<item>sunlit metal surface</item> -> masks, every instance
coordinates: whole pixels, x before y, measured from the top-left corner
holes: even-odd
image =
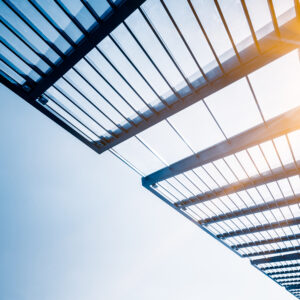
[[[2,83],[98,153],[108,150],[140,175],[144,186],[154,194],[242,258],[250,258],[252,265],[300,299],[300,84],[299,48],[300,44],[299,1],[245,0],[178,1],[164,0],[133,1],[57,0],[50,1],[34,0],[24,1],[4,0],[0,3],[1,43],[0,74]]]

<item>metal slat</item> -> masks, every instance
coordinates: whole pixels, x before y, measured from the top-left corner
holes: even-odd
[[[207,219],[201,220],[199,220],[199,223],[203,225],[205,224],[209,224],[234,218],[256,213],[268,210],[295,204],[299,204],[300,202],[300,195],[295,195],[297,196],[292,196],[274,201],[270,201],[259,205],[253,206],[232,212],[212,217]]]
[[[265,258],[254,260],[251,261],[251,264],[255,265],[271,263],[282,262],[294,260],[296,260],[300,259],[300,253],[293,253],[295,254],[290,254],[277,256]]]
[[[267,224],[263,225],[259,225],[255,227],[247,228],[230,232],[226,232],[222,234],[216,235],[217,238],[222,239],[230,238],[231,237],[243,235],[253,233],[265,231],[279,228],[291,226],[300,224],[300,217],[296,217],[298,218],[289,219],[277,222]]]
[[[142,182],[144,186],[149,186],[161,181],[185,172],[203,165],[233,154],[245,149],[275,138],[300,128],[300,107],[298,107],[269,120],[265,123],[258,125],[231,138],[206,149],[179,161],[171,165],[153,173],[143,178]]]

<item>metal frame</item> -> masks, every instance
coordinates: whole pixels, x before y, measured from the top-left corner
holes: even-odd
[[[3,0],[18,17],[58,55],[59,61],[54,63],[45,55],[36,50],[12,25],[1,19],[1,23],[43,61],[49,66],[49,71],[43,72],[38,66],[31,63],[18,49],[14,49],[7,40],[1,43],[42,78],[36,82],[11,63],[7,58],[1,57],[2,62],[14,71],[25,80],[25,84],[15,84],[0,72],[0,79],[3,84],[41,112],[99,154],[110,149],[114,155],[119,156],[111,148],[122,142],[238,80],[245,76],[256,103],[257,100],[247,75],[295,49],[300,47],[300,10],[299,1],[295,0],[296,17],[279,27],[272,0],[267,0],[274,30],[258,40],[245,0],[241,0],[242,9],[250,31],[253,44],[239,52],[218,1],[213,1],[231,44],[234,55],[225,61],[221,62],[191,1],[186,0],[215,60],[217,67],[206,73],[200,64],[164,1],[160,0],[163,9],[201,75],[192,83],[183,72],[158,32],[141,6],[146,0],[125,0],[115,4],[109,0],[110,12],[105,18],[100,17],[88,1],[81,0],[82,5],[96,21],[96,25],[88,31],[60,0],[53,0],[84,37],[77,43],[48,16],[35,0],[28,1],[46,21],[70,46],[70,50],[64,53],[52,42],[20,11],[8,0]],[[262,225],[229,230],[217,233],[212,230],[214,225],[224,224],[228,221],[234,222],[248,216],[300,204],[299,194],[232,211],[207,218],[197,220],[188,213],[190,208],[197,204],[204,204],[216,198],[247,190],[277,180],[300,174],[300,163],[294,159],[294,163],[254,176],[192,196],[176,202],[170,201],[158,188],[162,182],[208,163],[212,163],[216,160],[283,135],[300,128],[300,109],[299,107],[266,122],[262,116],[264,123],[233,137],[222,142],[142,178],[143,186],[203,230],[241,257],[261,257],[251,261],[252,265],[300,299],[300,281],[288,279],[299,279],[300,265],[300,245],[287,246],[260,251],[261,246],[300,240],[300,234],[293,232],[282,236],[266,238],[262,235],[260,240],[233,243],[227,241],[234,238],[281,228],[300,225],[300,217],[295,217]],[[145,22],[182,78],[185,87],[179,90],[172,86],[162,71],[126,22],[126,18],[137,9]],[[166,98],[159,94],[120,45],[111,34],[122,23],[147,59],[173,94]],[[152,105],[144,99],[121,71],[110,60],[97,45],[107,36],[159,100],[159,104]],[[97,51],[148,109],[144,112],[138,111],[114,84],[107,79],[106,74],[102,74],[91,60],[86,56],[93,48]],[[137,116],[129,119],[103,95],[100,90],[87,79],[76,66],[80,59],[84,61],[120,98]],[[114,110],[126,120],[126,124],[117,124],[64,75],[71,69],[98,95]],[[116,127],[116,129],[106,128],[96,119],[83,109],[62,89],[54,84],[61,78]],[[104,130],[109,137],[99,135],[46,92],[51,86],[75,106],[88,118]],[[53,101],[68,115],[99,139],[95,141],[48,105],[48,101]],[[256,247],[254,252],[244,253],[243,249]],[[287,252],[296,252],[278,256],[272,255]],[[125,159],[121,158],[126,163],[132,167]]]
[[[195,154],[142,178],[142,185],[151,192],[220,242],[241,257],[246,258],[257,257],[265,257],[250,261],[251,264],[277,283],[285,287],[286,282],[281,282],[282,279],[295,279],[294,275],[288,276],[288,274],[299,273],[300,246],[283,246],[269,250],[259,250],[261,246],[296,241],[300,240],[300,234],[294,233],[290,235],[286,234],[282,236],[267,238],[261,236],[260,240],[242,243],[237,241],[233,244],[227,240],[237,237],[241,238],[245,235],[256,234],[282,228],[300,225],[300,217],[295,217],[261,225],[257,225],[236,230],[226,230],[220,233],[215,233],[210,226],[216,224],[220,224],[237,219],[241,220],[242,217],[253,216],[258,213],[269,212],[273,210],[300,204],[300,198],[297,194],[272,201],[235,210],[204,219],[195,220],[187,210],[198,204],[204,204],[225,195],[230,198],[230,194],[249,189],[270,182],[277,182],[277,180],[295,175],[300,175],[300,163],[295,160],[292,164],[281,167],[234,183],[219,187],[217,189],[176,202],[171,201],[163,191],[162,181],[171,184],[169,180],[179,175],[220,159],[259,144],[289,133],[300,128],[300,107],[297,107],[264,123],[239,134],[227,140]],[[241,253],[242,249],[255,249],[254,252]],[[295,252],[291,254],[276,256],[271,255],[288,252]],[[295,270],[286,271],[286,268],[298,268]],[[278,268],[279,272],[268,272]],[[296,296],[293,290],[287,289]],[[280,266],[272,264],[280,262]],[[280,277],[273,276],[280,273]],[[293,263],[288,264],[289,260]]]
[[[81,1],[84,6],[97,21],[97,25],[88,32],[80,23],[64,6],[59,0],[55,1],[73,23],[82,33],[84,37],[78,44],[74,43],[66,33],[58,28],[37,5],[34,0],[30,2],[56,31],[73,47],[70,53],[64,54],[44,37],[44,41],[61,57],[61,63],[53,64],[45,57],[41,57],[50,64],[51,70],[47,73],[36,83],[29,80],[26,86],[33,85],[29,91],[12,83],[0,74],[1,82],[41,112],[49,116],[41,106],[35,104],[53,84],[69,70],[104,38],[108,36],[119,24],[123,24],[156,69],[173,92],[171,99],[163,99],[143,76],[143,78],[162,102],[155,108],[147,104],[148,110],[143,113],[136,111],[138,119],[127,119],[128,123],[122,126],[117,124],[117,132],[112,132],[108,129],[111,138],[99,137],[99,141],[93,142],[88,140],[84,137],[74,133],[74,129],[66,121],[63,127],[98,153],[105,151],[189,106],[269,63],[281,56],[299,47],[300,38],[299,19],[295,18],[279,27],[274,12],[272,1],[268,1],[274,27],[274,31],[268,34],[264,38],[257,40],[245,2],[241,2],[254,41],[253,45],[240,52],[237,49],[219,4],[215,0],[215,4],[232,45],[235,55],[226,61],[221,63],[195,10],[191,1],[187,2],[219,66],[205,74],[199,64],[165,3],[161,0],[161,3],[169,18],[191,56],[197,65],[202,77],[194,83],[190,83],[181,70],[146,15],[141,8],[144,0],[132,1],[122,1],[118,6],[109,1],[112,10],[105,20],[101,19],[86,0]],[[180,73],[189,88],[189,92],[184,90],[176,92],[167,80],[125,22],[126,18],[136,9],[138,9],[171,60]],[[33,27],[29,20],[24,20],[40,35],[39,29]],[[132,66],[142,75],[132,61],[126,56]],[[61,122],[55,117],[50,118],[62,126]],[[117,45],[124,55],[126,54],[119,45]],[[104,74],[97,73],[105,80]],[[22,12],[18,12],[19,16],[23,18]],[[128,104],[126,98],[121,98]],[[9,0],[5,0],[5,3],[10,3]],[[6,26],[5,21],[0,21]],[[113,89],[114,87],[108,82]]]

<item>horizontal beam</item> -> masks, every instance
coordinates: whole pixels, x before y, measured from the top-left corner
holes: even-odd
[[[267,273],[268,276],[279,275],[285,274],[300,273],[300,270],[293,270],[291,271],[285,271],[277,272]]]
[[[287,281],[280,281],[280,284],[283,285],[288,284],[286,285],[293,284],[300,284],[300,280],[289,280]]]
[[[300,267],[300,264],[298,263],[294,263],[296,264],[282,265],[272,266],[261,268],[259,269],[262,271],[273,270],[289,268]]]
[[[293,271],[286,271],[278,272],[268,273],[267,272],[268,276],[280,275],[289,274],[300,273],[300,270],[294,270],[296,271],[291,270]]]
[[[260,175],[255,176],[227,185],[207,192],[202,194],[197,195],[181,201],[176,202],[175,205],[180,208],[184,208],[193,205],[201,203],[220,197],[228,195],[235,193],[258,186],[279,180],[288,177],[300,174],[300,167],[298,166],[300,162],[297,162],[297,166],[293,163],[286,165],[284,168],[280,167],[267,172],[265,172]]]
[[[204,225],[210,224],[235,218],[257,213],[264,211],[273,209],[287,206],[300,203],[300,195],[295,195],[297,196],[292,196],[274,201],[272,201],[265,203],[259,205],[253,206],[239,210],[216,216],[202,220],[199,220],[199,224]]]
[[[101,24],[99,24],[94,28],[88,34],[78,45],[75,50],[64,58],[62,62],[41,80],[33,90],[30,94],[31,99],[34,100],[40,96],[60,78],[87,54],[106,37],[118,26],[130,15],[139,7],[146,1],[144,0],[127,1],[122,1],[120,5],[116,7],[112,14],[105,19]]]
[[[220,239],[224,239],[232,237],[255,233],[274,229],[285,227],[289,226],[298,225],[300,224],[300,216],[296,218],[290,219],[272,223],[257,226],[229,232],[224,232],[226,233],[216,235],[216,237]]]
[[[295,284],[297,285],[292,285],[286,286],[286,289],[289,290],[296,290],[300,289],[300,284]]]
[[[137,127],[131,127],[127,133],[122,133],[118,138],[114,140],[108,145],[102,147],[102,152],[137,134],[150,127],[162,121],[176,113],[182,110],[238,80],[280,57],[299,47],[296,43],[285,42],[290,40],[300,42],[300,30],[298,20],[294,18],[280,27],[281,39],[278,38],[275,32],[271,32],[258,41],[263,53],[258,53],[256,48],[253,44],[239,53],[242,63],[238,65],[236,56],[233,56],[222,64],[226,72],[224,76],[219,76],[220,72],[218,67],[210,72],[206,73],[209,83],[197,89],[190,95],[188,95],[175,102],[170,108],[164,108],[158,112],[160,114],[152,114],[146,121],[144,120],[139,123]]]
[[[296,251],[300,250],[300,246],[296,246],[294,247],[290,247],[279,249],[269,250],[263,251],[252,253],[247,254],[243,254],[242,257],[252,257],[257,256],[268,255],[282,253]]]
[[[262,240],[258,241],[251,242],[247,243],[240,244],[232,246],[233,249],[237,250],[243,248],[258,246],[275,243],[288,241],[300,239],[300,234],[295,234],[293,235],[289,235],[275,238]]]
[[[261,124],[230,138],[228,141],[224,141],[179,161],[171,165],[142,178],[142,182],[144,186],[149,186],[161,181],[206,164],[222,158],[231,155],[240,151],[280,136],[300,128],[300,106],[265,122],[266,124]]]
[[[294,260],[296,260],[300,259],[300,253],[295,253],[291,254],[283,255],[271,257],[258,259],[257,260],[253,260],[252,259],[251,264],[255,265],[271,263],[282,262]],[[262,268],[261,270],[263,270]]]
[[[275,277],[271,277],[275,280],[281,280],[296,279],[300,279],[300,275],[296,275],[294,276],[285,276]]]

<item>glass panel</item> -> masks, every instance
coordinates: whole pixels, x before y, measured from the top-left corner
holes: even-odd
[[[283,24],[292,18],[296,16],[296,13],[294,7],[294,0],[273,0],[273,3],[275,11],[276,17],[277,15],[279,25],[281,25]],[[291,11],[288,10],[292,9],[291,10]]]
[[[53,20],[58,27],[59,27],[66,32],[66,33],[74,42],[78,42],[83,36],[83,35],[80,30],[76,27],[62,10],[54,1],[50,0],[36,0],[36,1],[45,14],[49,16],[49,18]]]
[[[240,51],[251,45],[253,41],[251,37],[251,34],[246,18],[240,1],[232,0],[218,0],[219,3],[234,41],[239,51]]]
[[[77,121],[73,118],[57,105],[53,102],[52,101],[48,101],[47,106],[48,106],[56,112],[63,117],[72,124],[79,129],[85,134],[92,140],[96,141],[100,139],[99,138],[91,132],[88,130]]]
[[[18,57],[6,47],[1,43],[0,46],[0,50],[1,56],[3,55],[7,61],[8,60],[12,65],[16,66],[12,69],[15,69],[16,71],[20,70],[22,73],[27,75],[34,81],[38,81],[41,77],[26,64]]]
[[[261,38],[274,30],[272,22],[272,20],[267,0],[245,0],[251,20],[258,39]],[[261,29],[265,26],[267,25],[268,24],[269,25],[263,29],[265,30],[259,30]]]
[[[138,135],[141,139],[157,153],[159,153],[164,160],[169,164],[173,163],[179,160],[192,154],[190,150],[186,145],[179,137],[172,128],[168,125],[166,121],[163,121],[147,129]]]
[[[11,82],[11,78],[12,79],[16,82],[20,84],[21,84],[25,83],[25,79],[18,74],[8,66],[2,61],[1,56],[0,58],[0,68],[1,72],[4,72],[6,78],[7,77]]]
[[[114,147],[114,149],[124,157],[138,169],[144,173],[149,174],[155,171],[164,167],[164,165],[141,143],[134,137],[133,137]]]
[[[198,1],[193,0],[192,3],[195,10],[213,46],[215,51],[220,59],[221,62],[223,62],[229,58],[234,55],[233,49],[222,22],[217,10],[213,1],[204,1],[206,0]],[[227,52],[227,55],[222,55]]]
[[[157,98],[155,94],[147,84],[121,52],[113,42],[110,38],[106,38],[98,45],[103,52],[120,72],[145,100],[148,103],[158,102]]]
[[[277,168],[281,166],[280,161],[277,154],[272,142],[273,141],[268,141],[261,144],[260,145],[261,148],[267,160],[269,165],[270,165],[271,169]]]
[[[115,123],[120,124],[126,120],[110,105],[93,89],[73,70],[71,70],[66,74],[66,78],[76,87],[80,87],[80,91],[89,99],[100,109],[115,122]],[[112,128],[110,129],[114,130],[117,128]]]
[[[86,30],[90,30],[92,26],[96,24],[96,20],[94,18],[89,12],[83,5],[80,0],[62,0],[58,2],[61,2],[62,6],[65,6],[69,11],[83,26]]]
[[[3,42],[11,48],[12,48],[20,55],[28,61],[36,66],[45,73],[46,72],[50,69],[48,65],[43,61],[29,48],[18,38],[1,23],[0,25],[0,29],[3,41]]]
[[[231,169],[238,178],[240,180],[246,179],[247,177],[246,173],[245,172],[238,161],[234,155],[232,155],[224,158],[227,163]]]
[[[221,160],[214,161],[215,166],[219,169],[222,174],[226,179],[229,183],[232,183],[237,181],[237,178],[232,172],[229,168],[227,164],[226,164],[224,159],[219,159]]]
[[[120,25],[114,30],[112,34],[122,48],[140,71],[147,79],[159,94],[160,95],[169,94],[170,89],[166,83],[150,61],[143,52],[124,25]]]
[[[188,78],[197,73],[197,75],[199,71],[196,64],[193,60],[191,56],[179,35],[176,30],[167,14],[159,0],[147,0],[142,6],[143,9],[160,35],[185,74]],[[178,5],[178,1],[174,1],[173,5]]]
[[[58,61],[59,60],[59,56],[35,33],[15,14],[2,2],[0,2],[0,9],[2,13],[2,16],[5,16],[5,21],[8,26],[15,32],[20,36],[31,44],[35,48],[46,56],[54,63]],[[24,2],[23,0],[22,3]]]
[[[118,91],[135,109],[140,110],[144,109],[145,105],[142,101],[133,91],[126,83],[121,77],[105,59],[95,48],[88,55],[89,59],[93,64],[100,72],[114,87]]]
[[[251,157],[259,171],[261,173],[268,171],[269,171],[269,168],[265,159],[261,151],[258,146],[254,146],[256,147],[249,148],[248,151]]]
[[[127,24],[134,33],[147,52],[164,75],[173,87],[177,86],[177,90],[181,86],[186,85],[183,81],[184,80],[166,52],[163,48],[146,22],[142,16],[142,14],[137,10],[131,15],[129,17],[126,21]]]
[[[104,18],[106,16],[112,11],[112,9],[108,3],[108,2],[104,0],[98,1],[100,0],[88,0],[87,2],[90,4],[99,16],[100,17]]]
[[[212,52],[197,22],[187,1],[178,1],[166,0],[165,2],[186,41],[191,49],[192,52],[196,58],[201,67],[206,71],[208,71],[217,66]],[[199,78],[202,75],[198,72]],[[208,2],[206,6],[209,6]]]
[[[289,134],[288,135],[288,136],[291,146],[294,156],[296,160],[296,161],[300,161],[300,130],[298,130],[293,132]]]
[[[197,176],[196,172],[190,171],[189,171],[185,173],[188,178],[196,185],[201,193],[203,193],[209,190],[209,189],[203,182],[200,178],[201,177]]]
[[[205,170],[204,168],[200,167],[195,169],[194,168],[195,173],[199,176],[206,186],[210,189],[216,189],[218,187],[214,180],[209,175]]]
[[[300,73],[300,67],[298,49],[257,70],[249,76],[264,116],[267,120],[285,112],[286,111],[291,109],[300,105],[300,87],[299,83]]]
[[[197,152],[209,147],[220,142],[224,140],[224,136],[223,135],[202,101],[199,102],[189,107],[170,117],[169,120],[170,122],[182,136],[186,139],[187,143],[191,146],[193,150]]]
[[[228,184],[224,178],[218,171],[214,166],[212,163],[210,163],[203,166],[203,167],[210,175],[219,186],[223,186]]]
[[[85,79],[89,82],[107,99],[126,117],[133,118],[137,116],[133,110],[109,85],[95,70],[95,69],[99,72],[97,69],[97,65],[93,65],[94,68],[84,60],[82,60],[76,65],[76,69],[85,77]],[[105,76],[100,73],[103,77]]]
[[[288,164],[293,162],[293,158],[290,150],[289,147],[287,140],[285,136],[284,136],[274,139],[275,144],[280,157],[283,164],[284,165]]]
[[[41,35],[45,39],[50,41],[56,45],[62,52],[66,53],[70,48],[71,47],[69,43],[65,41],[65,40],[41,14],[27,1],[19,1],[15,0],[13,1],[12,1],[17,8],[25,15],[31,24]]]
[[[252,95],[249,87],[245,79],[242,79],[222,89],[206,98],[206,102],[216,119],[227,136],[230,137],[253,127],[262,122],[259,112]]]
[[[89,128],[96,134],[99,136],[101,135],[101,128],[92,120],[78,108],[72,103],[56,89],[52,87],[47,90],[46,95],[48,95],[52,98],[53,98],[60,104],[67,109],[70,114],[75,116],[76,117],[80,120]]]
[[[66,81],[61,79],[54,85],[57,87],[65,94],[74,102],[92,117],[100,124],[106,129],[109,130],[113,128],[114,124],[107,119],[93,106],[81,95],[72,87]],[[101,132],[102,135],[110,135],[103,129]]]

